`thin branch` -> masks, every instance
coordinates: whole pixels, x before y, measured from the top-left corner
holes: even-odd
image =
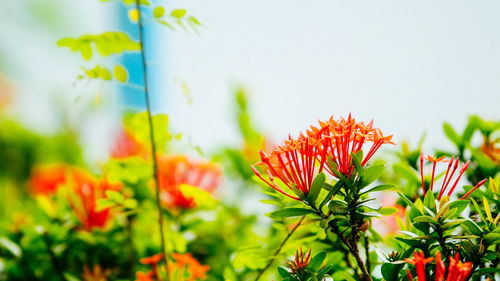
[[[148,120],[150,132],[151,148],[151,153],[153,165],[153,172],[156,194],[156,201],[158,209],[158,222],[160,231],[161,245],[161,249],[164,256],[164,260],[166,267],[166,280],[169,281],[170,279],[169,269],[168,262],[168,255],[164,236],[165,234],[163,219],[163,213],[161,205],[160,194],[160,190],[158,178],[158,162],[156,156],[156,148],[154,130],[153,120],[152,116],[148,83],[147,67],[146,63],[144,39],[142,17],[140,14],[140,7],[139,0],[135,0],[135,5],[139,15],[138,20],[139,42],[141,49],[141,56],[143,71],[144,88],[146,105],[147,109]]]
[[[368,235],[367,237],[365,233],[364,238],[364,243],[366,259],[366,267],[369,273],[371,272],[371,265],[369,253],[369,242]]]
[[[258,281],[265,271],[271,266],[274,261],[275,257],[279,254],[283,247],[296,230],[301,224],[304,221],[305,217],[306,216],[303,216],[293,229],[289,232],[285,239],[284,239],[280,245],[276,250],[273,255],[273,256],[267,264],[258,274],[254,281]]]

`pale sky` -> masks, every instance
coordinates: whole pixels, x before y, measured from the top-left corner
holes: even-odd
[[[243,1],[217,0],[176,0],[167,2],[167,8],[185,8],[205,25],[198,35],[159,27],[155,33],[160,39],[150,44],[155,54],[149,54],[156,111],[170,113],[173,126],[191,137],[193,142],[207,151],[222,143],[232,143],[238,140],[236,121],[233,117],[231,89],[238,83],[245,85],[250,93],[252,111],[260,127],[277,140],[304,129],[317,120],[350,113],[361,120],[375,119],[375,124],[385,132],[395,134],[396,141],[409,136],[415,144],[424,130],[428,132],[428,147],[447,146],[440,126],[445,119],[462,128],[469,114],[477,113],[486,118],[500,120],[500,1],[332,1],[261,0]],[[0,14],[2,38],[0,45],[4,62],[8,63],[20,97],[19,117],[36,129],[49,127],[61,119],[51,108],[54,101],[47,92],[58,92],[75,121],[83,120],[84,142],[94,149],[91,159],[107,149],[98,145],[103,138],[109,140],[109,115],[106,108],[92,112],[83,118],[74,100],[79,96],[92,99],[97,92],[105,92],[114,85],[74,83],[82,61],[77,55],[54,45],[61,36],[78,36],[84,33],[98,33],[118,28],[117,4],[88,0],[71,1],[53,0],[45,2],[63,8],[63,18],[51,23],[58,28],[50,32],[32,16],[28,18],[25,13],[49,17],[36,0],[6,2]],[[186,82],[194,104],[188,104],[177,81]],[[116,97],[110,94],[103,97],[116,111]]]

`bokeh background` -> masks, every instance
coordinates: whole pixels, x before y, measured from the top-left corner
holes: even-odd
[[[487,119],[498,119],[500,115],[497,108],[500,103],[500,56],[499,3],[494,1],[421,1],[417,2],[385,1],[255,1],[189,0],[164,3],[170,8],[186,8],[204,24],[198,32],[173,31],[153,23],[146,23],[148,52],[155,111],[169,113],[172,126],[181,130],[193,143],[207,152],[219,145],[235,143],[239,137],[233,110],[235,88],[243,84],[250,96],[250,109],[260,128],[277,140],[308,125],[317,119],[351,112],[360,119],[375,119],[376,125],[395,135],[396,141],[408,138],[417,139],[427,131],[426,146],[434,148],[448,145],[440,128],[445,120],[462,129],[469,114],[478,114]],[[121,111],[143,107],[143,98],[136,86],[143,82],[133,69],[140,71],[137,54],[124,56],[121,60],[129,69],[131,80],[128,85],[78,80],[79,67],[90,64],[68,50],[56,46],[57,39],[122,29],[136,38],[137,30],[128,20],[127,11],[120,3],[82,0],[26,0],[22,1],[2,1],[0,12],[0,70],[14,88],[15,98],[10,111],[28,127],[41,132],[50,133],[70,124],[79,128],[81,141],[87,147],[86,156],[90,162],[105,158],[111,137]]]

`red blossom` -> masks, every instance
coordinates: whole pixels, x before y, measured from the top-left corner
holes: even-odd
[[[310,249],[305,256],[304,253],[301,248],[297,250],[293,261],[286,261],[291,270],[292,274],[300,275],[306,268],[308,265],[311,259],[311,249]]]
[[[424,197],[426,192],[425,188],[423,172],[424,159],[429,161],[433,163],[432,175],[430,187],[431,193],[434,182],[434,176],[436,164],[440,162],[448,162],[447,170],[441,187],[437,198],[439,201],[447,189],[451,181],[454,174],[458,167],[459,161],[458,157],[452,156],[450,160],[446,160],[444,156],[439,158],[434,157],[429,155],[424,157],[422,152],[420,159],[420,169],[422,186]],[[470,161],[468,161],[464,164],[462,164],[458,174],[453,184],[449,190],[447,195],[448,197],[452,195],[460,179],[467,169],[469,165]],[[459,199],[460,200],[464,199],[474,191],[485,183],[486,178],[475,185],[473,189]]]
[[[408,258],[404,260],[406,262],[414,265],[415,266],[418,278],[418,281],[425,281],[426,279],[426,275],[425,266],[426,264],[431,262],[434,258],[430,257],[431,258],[425,258],[423,252],[419,252],[417,250],[414,254],[414,258],[410,259]]]
[[[283,144],[274,148],[270,155],[261,150],[261,161],[255,165],[265,165],[267,169],[267,173],[269,177],[269,181],[263,178],[259,171],[252,165],[252,169],[256,175],[273,188],[279,192],[295,200],[300,200],[299,198],[283,190],[275,180],[277,178],[292,192],[294,186],[306,195],[308,194],[315,176],[322,170],[323,162],[318,165],[316,160],[321,153],[316,139],[301,135],[296,140],[290,137]]]
[[[458,253],[455,254],[455,257],[450,257],[448,269],[448,273],[445,280],[446,268],[441,258],[441,253],[438,251],[436,254],[436,261],[435,276],[434,281],[463,281],[467,280],[472,268],[472,262],[460,262]],[[426,281],[426,276],[425,265],[433,260],[433,257],[428,258],[424,258],[423,253],[415,252],[415,259],[405,259],[405,261],[415,266],[417,273],[418,281]],[[409,280],[413,280],[413,276],[411,274],[409,270],[407,270],[407,275]]]
[[[364,166],[373,156],[380,147],[384,144],[394,144],[391,140],[393,135],[384,136],[380,130],[373,127],[373,120],[367,124],[363,122],[358,122],[349,114],[347,119],[342,118],[334,121],[333,116],[326,122],[319,122],[319,127],[311,126],[308,135],[315,135],[321,142],[322,157],[331,157],[333,161],[337,164],[338,171],[347,177],[350,177],[354,169],[351,155],[356,153],[363,149],[364,146],[371,143],[370,148],[361,161],[361,166]],[[330,174],[335,175],[326,164],[325,168]]]

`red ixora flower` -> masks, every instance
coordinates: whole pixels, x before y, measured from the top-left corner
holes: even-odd
[[[51,165],[45,165],[36,167],[32,170],[29,182],[32,191],[34,195],[47,195],[54,194],[57,190],[58,186],[64,183],[65,179],[66,167],[61,164],[53,164]]]
[[[429,155],[424,157],[423,152],[420,157],[420,167],[422,186],[424,197],[426,192],[423,173],[424,159],[428,161],[433,163],[430,190],[432,192],[434,181],[434,176],[435,172],[436,164],[440,162],[448,162],[447,170],[437,199],[440,200],[447,188],[451,181],[454,174],[458,167],[459,161],[458,157],[453,156],[448,160],[444,157],[437,158]],[[457,177],[456,178],[447,195],[448,197],[452,195],[460,179],[467,169],[469,165],[470,161],[468,161],[464,164],[462,164]],[[485,183],[487,179],[484,179],[476,184],[470,191],[459,199],[460,200],[464,199],[474,191]]]
[[[304,256],[304,253],[301,248],[297,250],[293,261],[286,261],[287,265],[290,267],[292,274],[299,275],[305,270],[309,263],[311,259],[311,248]]]
[[[364,166],[373,156],[380,147],[384,144],[394,144],[391,140],[393,135],[384,136],[380,130],[373,127],[373,120],[366,124],[363,122],[358,122],[349,114],[347,119],[341,118],[338,120],[334,120],[333,116],[326,122],[319,121],[319,128],[312,126],[307,135],[316,137],[321,143],[320,149],[322,157],[331,157],[333,161],[337,164],[337,168],[339,172],[348,177],[352,174],[354,167],[352,160],[351,154],[356,153],[363,149],[364,145],[371,143],[371,147],[361,160],[361,166]],[[335,175],[326,164],[325,168],[330,174]]]
[[[334,175],[326,163],[329,156],[337,165],[337,169],[343,174],[349,177],[354,169],[350,153],[355,153],[362,149],[366,143],[372,143],[370,149],[360,164],[364,166],[382,144],[391,143],[392,136],[383,136],[379,129],[373,127],[372,121],[367,125],[362,122],[357,122],[349,115],[348,119],[334,120],[332,116],[327,122],[319,122],[319,129],[313,126],[307,131],[307,135],[299,134],[298,138],[294,139],[290,136],[282,145],[277,145],[270,154],[260,151],[261,161],[251,167],[255,174],[267,184],[277,191],[295,200],[301,200],[291,192],[295,187],[308,196],[314,177],[324,169]],[[265,179],[255,167],[259,165],[266,166],[269,180]],[[290,191],[284,190],[285,185]],[[275,178],[279,179],[278,183]]]
[[[436,260],[435,277],[434,281],[465,281],[471,272],[472,266],[472,262],[460,262],[458,253],[455,254],[455,257],[450,257],[448,269],[448,273],[445,280],[446,269],[445,265],[441,258],[441,253],[438,251],[436,254]],[[414,259],[405,259],[405,262],[409,263],[414,265],[417,273],[418,281],[426,281],[426,276],[425,265],[433,260],[435,258],[424,258],[423,252],[415,252]],[[408,269],[407,272],[408,279],[413,281],[413,277]]]
[[[219,166],[213,163],[209,162],[196,161],[182,155],[173,155],[171,156],[158,156],[158,162],[159,166],[158,171],[158,176],[161,193],[160,195],[162,200],[167,206],[176,208],[187,209],[196,207],[196,203],[193,198],[187,197],[181,192],[180,187],[182,184],[193,186],[212,193],[221,182],[221,171]]]
[[[104,228],[111,216],[109,207],[98,211],[97,209],[97,201],[100,199],[106,198],[105,192],[108,190],[118,191],[122,188],[120,184],[110,184],[105,177],[99,180],[98,180],[85,171],[74,168],[73,167],[67,175],[67,186],[69,190],[67,197],[70,206],[73,211],[86,231],[90,231],[94,228]]]
[[[284,145],[279,145],[274,148],[270,155],[267,154],[263,151],[260,152],[261,156],[261,161],[251,167],[256,175],[267,184],[279,192],[295,200],[300,200],[299,198],[283,190],[275,180],[277,178],[288,188],[292,191],[294,186],[303,192],[307,196],[311,187],[314,178],[316,174],[316,166],[319,166],[319,172],[321,172],[324,162],[317,165],[318,155],[321,153],[316,139],[308,137],[301,134],[296,140],[290,137],[284,141]],[[269,181],[263,178],[259,171],[254,167],[257,165],[266,165]],[[325,157],[320,158],[325,159]]]

